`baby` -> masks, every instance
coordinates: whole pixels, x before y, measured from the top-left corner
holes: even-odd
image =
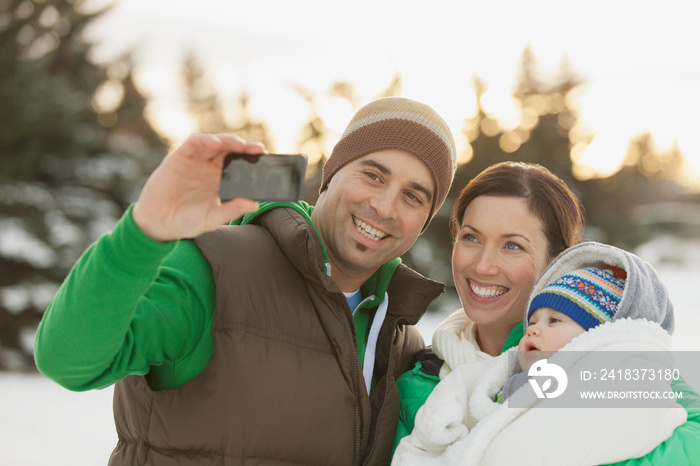
[[[547,358],[581,334],[603,323],[613,321],[623,295],[626,275],[624,271],[617,268],[603,269],[587,267],[566,274],[545,288],[531,300],[527,314],[527,329],[518,346],[518,360],[522,372],[511,376],[506,382],[496,401],[502,402],[528,379],[528,370],[536,361]]]

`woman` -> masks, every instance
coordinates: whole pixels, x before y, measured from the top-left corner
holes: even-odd
[[[562,180],[540,165],[506,162],[489,167],[472,180],[461,192],[454,206],[451,219],[454,245],[452,261],[453,277],[463,308],[449,316],[436,329],[432,338],[432,347],[419,353],[417,366],[397,379],[401,402],[400,420],[395,445],[413,430],[416,413],[438,382],[459,365],[472,363],[492,357],[517,344],[523,333],[521,322],[531,290],[549,263],[562,251],[581,242],[584,219],[583,206]],[[688,412],[688,421],[677,429],[671,438],[644,458],[663,453],[663,448],[690,448],[691,438],[697,446],[696,458],[700,458],[700,398],[686,387],[673,387],[685,390],[683,403]]]
[[[491,166],[479,174],[463,189],[454,205],[451,220],[454,245],[452,260],[453,278],[463,308],[455,312],[438,326],[432,337],[432,346],[419,354],[419,362],[413,370],[404,374],[397,381],[401,397],[401,416],[397,433],[397,442],[412,431],[415,414],[439,380],[460,364],[471,363],[499,355],[501,351],[517,344],[522,334],[521,322],[529,294],[538,278],[552,259],[565,249],[581,241],[584,222],[583,206],[563,181],[542,166],[520,163],[506,162]]]

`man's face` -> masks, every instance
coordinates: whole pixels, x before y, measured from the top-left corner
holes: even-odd
[[[392,149],[374,152],[348,163],[333,176],[327,188],[320,196],[312,215],[312,219],[326,245],[331,267],[332,277],[343,291],[354,291],[383,264],[404,254],[415,242],[428,218],[435,190],[433,179],[427,166],[415,156],[402,150]]]

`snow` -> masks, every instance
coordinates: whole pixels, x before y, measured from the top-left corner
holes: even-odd
[[[0,464],[16,466],[37,466],[41,465],[70,466],[106,465],[117,438],[113,420],[111,403],[113,388],[78,393],[67,390],[41,375],[9,373],[0,373]]]
[[[0,373],[0,464],[18,466],[53,465],[87,466],[106,464],[117,439],[112,414],[112,388],[102,390],[79,393],[70,392],[42,376],[10,373]],[[671,296],[676,311],[676,328],[674,336],[674,349],[680,351],[700,351],[700,340],[696,337],[700,324],[700,317],[695,300],[698,292],[694,287],[700,283],[700,266],[662,265],[656,266]],[[437,313],[428,313],[417,326],[429,343],[432,330],[446,315]]]

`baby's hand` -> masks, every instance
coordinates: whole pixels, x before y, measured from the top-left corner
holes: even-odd
[[[411,436],[415,446],[434,453],[442,452],[447,446],[468,435],[469,431],[464,422],[464,406],[455,400],[429,405],[427,402],[418,412],[416,416],[416,426]]]

